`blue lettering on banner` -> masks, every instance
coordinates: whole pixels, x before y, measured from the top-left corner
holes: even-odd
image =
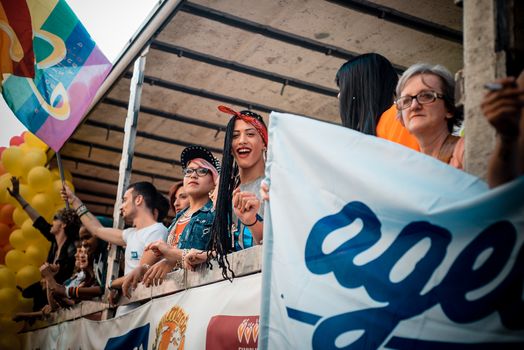
[[[136,251],[131,251],[131,259],[135,259],[137,260],[139,259],[138,252]]]
[[[390,246],[377,258],[363,265],[354,265],[354,258],[377,242],[381,235],[381,223],[371,209],[362,202],[349,202],[340,212],[320,219],[313,227],[307,239],[305,250],[305,263],[310,272],[320,275],[333,273],[339,284],[346,288],[364,287],[371,298],[378,302],[387,303],[386,306],[348,312],[325,318],[308,312],[287,307],[288,317],[315,326],[312,343],[314,349],[339,349],[335,344],[336,338],[347,331],[363,331],[362,335],[343,349],[364,349],[380,347],[400,322],[418,315],[438,304],[449,319],[457,323],[469,323],[480,320],[495,312],[499,314],[502,325],[509,330],[524,330],[524,303],[522,299],[524,276],[524,247],[520,248],[514,264],[506,278],[487,294],[475,300],[466,299],[467,293],[487,285],[498,276],[507,263],[517,239],[516,228],[509,221],[499,221],[486,228],[461,251],[439,284],[421,296],[421,291],[445,257],[448,245],[452,242],[449,230],[424,221],[412,222],[405,226]],[[524,343],[480,343],[472,344],[426,341],[419,339],[392,337],[384,347],[406,349],[422,348],[427,349],[486,348],[522,348]],[[392,282],[389,277],[391,269],[402,256],[423,239],[429,239],[431,243],[429,250],[415,265],[413,271],[399,282]],[[326,255],[322,250],[322,244],[330,233],[352,223],[357,219],[363,220],[363,229],[357,234]],[[492,252],[479,268],[475,265],[477,258],[488,249]]]
[[[129,349],[146,350],[148,349],[148,343],[150,326],[148,322],[146,325],[133,329],[127,333],[121,336],[117,337],[110,338],[105,346],[105,350]]]

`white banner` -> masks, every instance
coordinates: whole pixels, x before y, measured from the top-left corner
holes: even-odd
[[[123,316],[105,321],[93,321],[84,319],[68,322],[23,335],[24,349],[137,349],[141,350],[152,349],[204,349],[208,350],[231,349],[257,349],[259,321],[261,273],[235,279],[233,283],[225,281],[195,288],[151,301]]]
[[[488,190],[484,182],[437,160],[384,140],[360,134],[341,127],[291,115],[272,113],[269,126],[270,146],[266,171],[270,179],[270,203],[265,212],[264,254],[260,349],[483,349],[524,348],[524,312],[523,293],[524,271],[524,176],[495,190]]]

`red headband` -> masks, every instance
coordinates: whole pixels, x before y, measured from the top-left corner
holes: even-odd
[[[257,118],[239,113],[228,107],[221,105],[217,107],[220,111],[228,114],[233,115],[254,127],[260,135],[266,147],[268,143],[268,133],[266,128],[263,123],[258,120]]]

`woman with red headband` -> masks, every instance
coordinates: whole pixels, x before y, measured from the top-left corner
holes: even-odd
[[[215,218],[212,228],[212,252],[216,253],[218,262],[223,271],[224,277],[228,277],[227,272],[229,264],[226,258],[227,253],[244,249],[261,243],[263,231],[263,207],[259,189],[264,176],[265,166],[265,157],[268,141],[268,135],[267,128],[261,116],[255,113],[248,111],[237,112],[225,106],[218,106],[219,110],[232,116],[227,126],[225,137],[220,179],[216,204]],[[207,253],[191,251],[186,260],[186,267],[193,268],[207,259]]]

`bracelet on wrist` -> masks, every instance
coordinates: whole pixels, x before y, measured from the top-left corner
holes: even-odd
[[[251,227],[255,225],[258,221],[258,217],[255,217],[255,221],[251,224],[247,224],[243,223],[245,225],[243,226],[250,227]]]
[[[76,213],[79,218],[88,213],[89,211],[85,204],[82,203],[75,211]]]
[[[188,249],[183,249],[182,252],[182,260],[181,258],[182,267],[183,267],[185,259],[189,251]]]

